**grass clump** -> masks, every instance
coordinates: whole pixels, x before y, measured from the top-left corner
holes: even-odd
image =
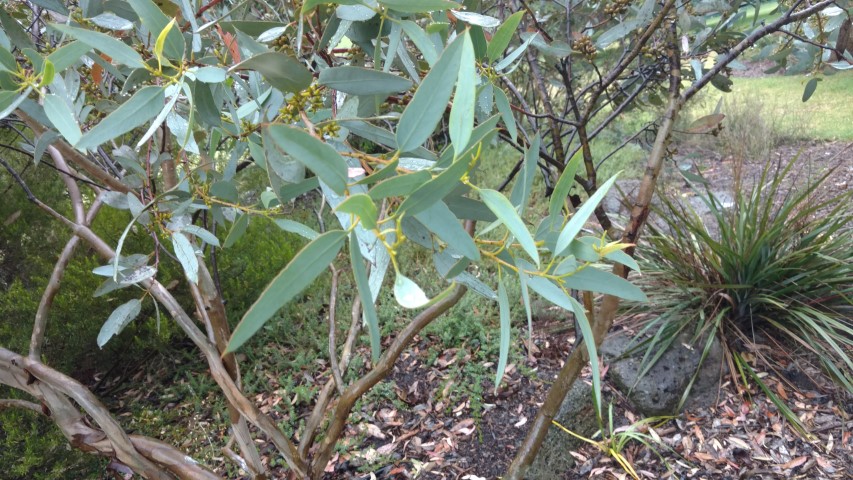
[[[789,344],[813,352],[829,375],[848,392],[853,392],[853,242],[853,210],[850,191],[837,195],[821,195],[821,187],[833,178],[832,168],[812,183],[788,189],[783,181],[797,162],[795,158],[783,166],[766,165],[752,188],[735,191],[733,207],[727,208],[706,188],[700,195],[710,213],[703,215],[689,206],[663,198],[658,228],[651,224],[650,248],[645,250],[645,279],[656,286],[650,290],[653,304],[664,313],[646,328],[658,331],[649,342],[648,352],[664,351],[682,331],[693,331],[694,339],[707,338],[706,349],[711,345],[710,339],[715,335],[727,346],[751,343],[759,330],[770,336],[787,338]],[[738,357],[729,350],[729,365],[736,365]],[[647,353],[647,362],[653,363],[660,356]]]

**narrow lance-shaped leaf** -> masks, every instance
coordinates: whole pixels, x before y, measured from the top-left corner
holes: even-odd
[[[525,209],[531,193],[533,180],[536,172],[540,145],[540,137],[538,133],[531,142],[529,147],[524,154],[523,164],[520,170],[510,196],[511,203],[523,213]]]
[[[560,176],[549,201],[549,216],[556,216],[564,206],[570,191],[575,182],[575,175],[582,160],[582,151],[579,149],[566,166]]]
[[[407,91],[412,85],[411,80],[393,74],[366,68],[353,66],[341,66],[322,70],[319,76],[318,83],[336,90],[353,95],[387,95],[393,93]]]
[[[172,234],[172,240],[174,251],[186,274],[189,281],[195,284],[198,282],[198,271],[199,265],[195,250],[187,237],[179,232]]]
[[[138,316],[141,310],[141,299],[133,299],[116,308],[102,327],[97,338],[97,343],[100,349],[115,335],[119,333],[134,319]]]
[[[592,266],[589,266],[563,279],[563,285],[567,288],[592,291],[615,296],[628,300],[642,302],[649,301],[641,289],[627,280],[608,271],[601,270]]]
[[[282,125],[273,125],[265,129],[264,142],[270,142],[277,148],[303,163],[306,167],[314,172],[318,177],[338,194],[343,194],[347,183],[347,165],[343,158],[332,147],[302,130]]]
[[[567,295],[568,299],[572,306],[571,310],[574,314],[577,321],[576,323],[581,330],[584,340],[583,342],[587,350],[590,366],[593,385],[593,398],[596,409],[596,413],[600,420],[602,411],[601,402],[601,376],[596,346],[592,329],[588,319],[585,314],[584,307],[575,299]]]
[[[90,47],[98,50],[107,55],[115,62],[126,65],[132,68],[144,68],[145,65],[140,55],[132,48],[126,44],[108,35],[98,32],[86,29],[64,25],[59,25],[53,24],[51,27],[84,43]]]
[[[447,81],[451,78],[457,78],[465,35],[461,35],[449,45],[441,55],[439,59],[421,83],[409,104],[404,111],[398,124],[396,137],[399,150],[405,152],[414,150],[428,139],[443,115],[452,94],[454,82]]]
[[[467,30],[464,35],[458,73],[456,90],[449,118],[449,132],[454,150],[457,156],[464,152],[471,137],[474,121],[476,98],[476,86],[477,76],[475,64],[475,56],[473,44],[471,40],[470,34]]]
[[[357,237],[355,233],[351,231],[349,246],[352,266],[357,288],[361,302],[363,315],[364,319],[367,323],[371,347],[371,356],[374,363],[378,361],[381,353],[381,341],[377,314],[369,286],[369,281],[364,264],[364,261],[358,243]]]
[[[286,92],[296,93],[305,89],[310,85],[313,78],[311,72],[296,59],[285,54],[276,52],[268,52],[256,55],[235,66],[230,70],[253,70],[258,72],[274,87]]]
[[[405,13],[422,13],[434,11],[457,9],[461,7],[457,2],[445,0],[419,0],[415,1],[409,0],[380,0],[380,4],[398,12]]]
[[[55,95],[51,94],[44,96],[44,112],[56,128],[66,139],[72,145],[76,143],[82,135],[81,131],[68,104],[63,100]]]
[[[224,241],[223,248],[229,248],[235,244],[245,233],[249,224],[250,216],[247,214],[243,214],[238,218],[236,219]]]
[[[140,19],[143,25],[153,34],[157,34],[163,31],[170,20],[171,15],[167,16],[156,3],[151,0],[127,0]],[[178,29],[174,29],[167,33],[167,38],[165,42],[164,54],[173,59],[180,59],[184,57],[185,43],[184,37]],[[174,4],[161,2],[161,5],[171,5],[174,9]]]
[[[468,166],[468,162],[461,158],[436,177],[417,188],[409,197],[404,200],[398,209],[398,216],[404,213],[415,215],[427,209],[450,193],[459,182],[459,180],[467,170]]]
[[[495,62],[501,56],[508,46],[524,14],[522,10],[507,18],[504,22],[495,32],[487,47],[487,56],[490,62]]]
[[[511,330],[509,301],[503,279],[501,278],[498,284],[498,300],[499,306],[500,328],[499,357],[497,367],[495,383],[495,394],[497,394],[498,389],[502,380],[505,370],[509,353]]]
[[[519,284],[521,292],[522,301],[524,306],[527,320],[528,334],[528,339],[532,342],[532,315],[530,298],[528,284],[528,277],[521,265],[517,265],[518,269]]]
[[[515,141],[518,133],[515,118],[512,112],[509,100],[504,92],[501,88],[495,87],[494,90],[494,94],[495,104],[501,117],[512,140]]]
[[[574,239],[595,209],[602,200],[616,180],[615,175],[597,189],[597,190],[575,213],[560,233],[557,241],[555,255],[562,255],[565,250]]]
[[[538,251],[534,240],[531,234],[513,206],[507,198],[497,191],[488,189],[481,189],[479,192],[481,198],[488,207],[507,228],[510,232],[519,242],[523,249],[538,266],[540,262]]]
[[[129,131],[143,124],[154,117],[162,110],[165,97],[163,88],[155,86],[147,86],[136,92],[132,97],[101,121],[93,128],[84,134],[74,146],[81,150],[92,149]]]
[[[299,252],[283,270],[273,279],[246,313],[234,331],[225,352],[232,352],[241,346],[257,332],[275,313],[313,282],[334,260],[341,248],[347,236],[346,232],[339,230],[333,230],[319,236]]]

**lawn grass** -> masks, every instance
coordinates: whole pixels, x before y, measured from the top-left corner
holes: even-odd
[[[802,102],[802,96],[806,83],[813,77],[804,75],[758,77],[754,78],[733,78],[733,95],[756,96],[763,100],[767,109],[776,115],[776,119],[785,130],[796,132],[798,137],[793,140],[835,140],[848,141],[853,140],[853,117],[849,109],[843,107],[847,102],[850,92],[853,92],[853,72],[842,72],[832,75],[822,76],[816,91],[806,103]],[[709,92],[707,99],[714,106],[719,99],[728,94],[714,90]]]

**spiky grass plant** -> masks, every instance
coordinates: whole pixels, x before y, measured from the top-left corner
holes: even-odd
[[[751,342],[757,331],[788,338],[790,344],[800,346],[814,353],[830,376],[848,392],[853,392],[853,210],[850,191],[828,197],[821,195],[821,187],[833,179],[832,168],[808,184],[787,188],[784,181],[797,161],[796,157],[786,164],[765,166],[753,188],[734,193],[734,206],[726,206],[705,186],[695,187],[710,212],[703,216],[688,205],[662,198],[657,228],[651,224],[650,248],[644,249],[644,278],[650,285],[651,306],[663,313],[645,329],[655,334],[646,343],[645,369],[649,369],[680,332],[692,330],[695,340],[701,339],[707,354],[715,335],[726,346]],[[736,374],[736,356],[728,355],[730,369]]]

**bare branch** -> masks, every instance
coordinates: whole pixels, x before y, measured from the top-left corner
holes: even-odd
[[[784,26],[809,17],[825,9],[834,4],[835,0],[824,0],[798,11],[794,12],[801,2],[797,2],[783,15],[775,21],[755,31],[740,42],[721,58],[719,58],[716,64],[681,94],[680,101],[685,102],[691,98],[710,82],[712,78],[721,72],[742,53],[762,38],[770,34],[778,32]]]

